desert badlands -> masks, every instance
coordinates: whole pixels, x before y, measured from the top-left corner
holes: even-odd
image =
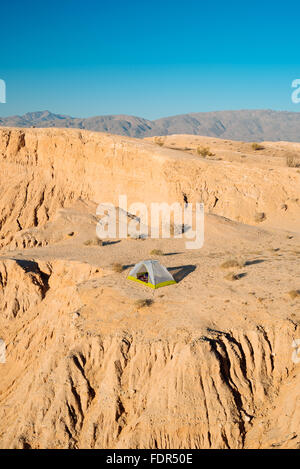
[[[190,135],[172,135],[139,139],[72,129],[19,129],[2,127],[0,131],[0,227],[0,337],[6,343],[6,362],[0,365],[0,448],[300,448],[300,356],[296,345],[300,342],[300,169],[295,155],[300,154],[300,143],[268,142],[257,144]],[[203,202],[205,209],[205,242],[201,249],[187,250],[184,239],[114,239],[101,242],[96,236],[96,207],[101,202],[118,203],[118,194],[126,194],[129,202]],[[170,271],[177,283],[157,290],[126,280],[131,267],[142,259],[156,259]]]

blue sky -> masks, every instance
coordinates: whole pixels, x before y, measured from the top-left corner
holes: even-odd
[[[276,2],[262,1],[243,2],[239,1],[161,0],[143,1],[97,0],[66,0],[56,1],[16,0],[12,2],[1,2],[0,54],[0,78],[7,82],[7,104],[0,104],[0,115],[5,116],[46,109],[53,112],[85,117],[106,114],[130,114],[152,119],[181,113],[231,109],[271,109],[300,111],[300,106],[291,102],[292,80],[300,77],[299,50],[300,3],[295,1]]]

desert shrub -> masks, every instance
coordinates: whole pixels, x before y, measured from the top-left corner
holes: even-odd
[[[293,299],[300,298],[300,290],[293,290],[289,292],[289,296]]]
[[[101,240],[97,237],[95,236],[94,238],[86,240],[83,244],[86,246],[102,246],[103,244],[102,240]]]
[[[210,151],[209,147],[198,147],[197,150],[197,154],[205,158],[205,157],[210,156],[214,156],[214,154]]]
[[[264,146],[258,143],[254,142],[253,142],[251,146],[253,150],[257,151],[265,149],[264,148]]]
[[[112,270],[117,273],[121,273],[124,269],[123,265],[119,263],[114,263],[112,266]]]
[[[289,167],[296,168],[300,167],[300,161],[299,157],[293,154],[288,154],[286,157],[286,165]]]
[[[222,263],[220,267],[223,269],[238,267],[243,267],[244,265],[243,263],[235,259],[230,259]]]
[[[258,212],[260,213],[256,213],[254,218],[257,223],[264,221],[266,218],[266,214],[263,212]]]
[[[154,140],[157,145],[162,146],[164,145],[164,139],[160,138],[161,137],[156,137]]]
[[[140,299],[135,301],[135,305],[138,309],[151,306],[153,303],[154,302],[153,299]]]
[[[135,240],[140,240],[144,241],[148,238],[146,237],[148,236],[139,234],[134,235],[128,234],[127,237],[128,239]]]
[[[224,278],[229,281],[235,281],[239,279],[240,278],[239,274],[238,274],[231,272],[227,274]]]
[[[163,251],[162,251],[158,249],[153,249],[150,253],[150,255],[162,256],[164,255]]]

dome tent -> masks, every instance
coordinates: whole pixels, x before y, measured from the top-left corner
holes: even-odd
[[[135,265],[128,275],[127,279],[135,281],[143,284],[153,289],[157,289],[158,288],[176,283],[176,282],[170,272],[156,260],[146,260],[140,262]]]

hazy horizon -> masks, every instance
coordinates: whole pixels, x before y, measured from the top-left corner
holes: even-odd
[[[249,111],[268,111],[275,112],[292,113],[296,114],[300,113],[300,107],[298,111],[296,110],[276,109],[266,108],[239,108],[235,109],[223,109],[207,111],[206,110],[186,112],[172,115],[170,114],[158,116],[151,119],[146,117],[143,115],[127,114],[121,113],[109,114],[111,113],[104,114],[78,115],[74,115],[68,114],[64,112],[55,112],[50,109],[43,109],[29,110],[21,114],[0,115],[0,119],[2,117],[4,118],[17,116],[21,117],[29,114],[49,112],[51,114],[62,116],[66,116],[72,118],[81,118],[86,119],[99,117],[120,116],[125,116],[145,119],[146,120],[153,121],[165,118],[191,114],[210,113],[234,112]]]

